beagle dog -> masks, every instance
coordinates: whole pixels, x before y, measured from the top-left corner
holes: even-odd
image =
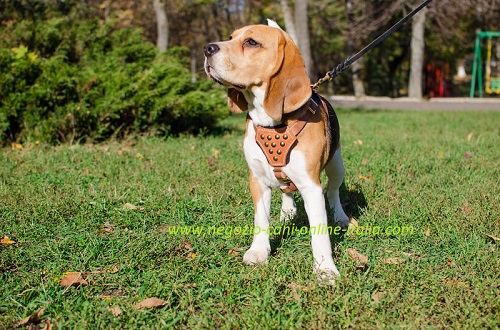
[[[303,60],[297,47],[289,35],[274,22],[269,20],[267,25],[250,25],[234,31],[228,41],[210,43],[204,47],[206,74],[214,81],[228,88],[228,103],[230,111],[234,113],[248,112],[244,142],[244,154],[250,170],[249,179],[254,208],[254,236],[250,249],[244,254],[243,262],[248,265],[266,263],[270,253],[269,230],[271,188],[278,187],[283,190],[280,219],[293,218],[297,212],[292,191],[298,190],[302,195],[310,226],[315,272],[320,280],[324,280],[332,284],[339,273],[333,261],[330,237],[327,228],[327,215],[320,176],[324,169],[328,177],[327,199],[334,212],[335,223],[346,229],[350,221],[342,209],[338,191],[344,179],[344,169],[339,140],[339,126],[335,113],[327,101],[312,91]]]

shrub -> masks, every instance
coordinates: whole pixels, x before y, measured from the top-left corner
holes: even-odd
[[[95,21],[71,21],[63,17],[36,23],[23,21],[16,26],[11,26],[10,43],[26,42],[33,49],[22,45],[10,48],[0,48],[0,142],[35,140],[51,142],[86,141],[100,141],[113,137],[122,137],[127,134],[153,133],[158,134],[178,134],[182,132],[196,133],[213,127],[227,112],[223,91],[209,82],[195,79],[182,61],[183,49],[173,49],[167,53],[158,54],[155,46],[142,40],[139,29],[116,30],[111,23],[102,25]],[[22,35],[17,32],[19,28],[27,29]]]

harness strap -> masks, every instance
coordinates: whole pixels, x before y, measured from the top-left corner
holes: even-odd
[[[290,151],[295,145],[297,140],[297,136],[303,129],[309,120],[311,116],[321,109],[320,105],[322,101],[314,91],[312,96],[308,102],[308,112],[291,126],[263,127],[254,125],[256,133],[256,142],[262,150],[268,162],[273,168],[274,174],[280,183],[286,187],[280,189],[285,193],[297,191],[297,187],[286,175],[281,169],[288,164]]]

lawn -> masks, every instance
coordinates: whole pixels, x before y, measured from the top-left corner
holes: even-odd
[[[41,308],[55,328],[97,329],[180,328],[368,329],[379,328],[500,328],[500,187],[500,112],[416,112],[339,110],[346,176],[341,196],[347,214],[355,218],[359,227],[413,227],[413,233],[333,235],[334,259],[342,275],[334,287],[318,285],[312,272],[313,262],[309,236],[298,233],[272,237],[273,254],[268,264],[251,267],[242,264],[242,255],[251,242],[251,236],[231,233],[208,233],[209,226],[234,228],[252,225],[253,213],[242,146],[245,116],[234,116],[225,121],[217,134],[163,139],[141,138],[95,145],[51,146],[31,144],[0,149],[0,238],[7,236],[14,244],[0,244],[0,329],[8,328]],[[81,272],[88,286],[64,287],[59,284],[67,272]],[[287,224],[300,228],[308,223],[299,194],[295,198],[300,210],[297,218]],[[202,226],[202,234],[173,234],[171,229],[180,226]],[[279,194],[276,190],[273,197],[271,225],[279,225]],[[161,298],[163,306],[139,309],[137,304],[150,297]],[[366,256],[369,261],[356,260],[356,253]]]

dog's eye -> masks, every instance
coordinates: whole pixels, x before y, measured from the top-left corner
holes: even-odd
[[[244,43],[247,46],[253,47],[257,47],[261,45],[253,39],[249,38],[245,40]]]
[[[229,40],[232,40],[232,36],[229,36]]]

